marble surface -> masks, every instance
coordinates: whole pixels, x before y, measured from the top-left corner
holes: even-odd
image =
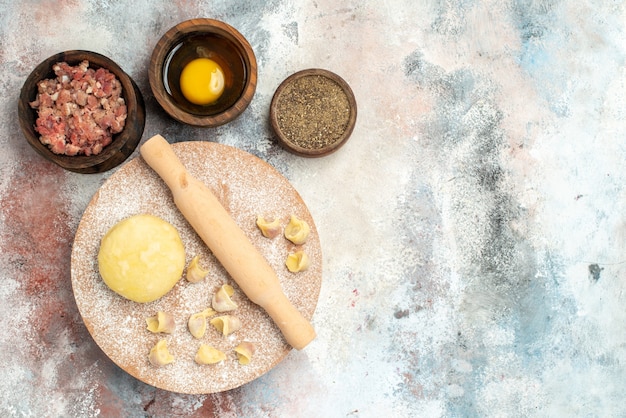
[[[412,417],[613,417],[626,415],[626,140],[626,3],[622,1],[506,0],[270,1],[0,1],[0,70],[2,74],[0,106],[0,313],[3,329],[0,335],[0,414],[4,417],[374,417],[383,416]],[[44,58],[65,49],[89,49],[110,56],[135,79],[146,100],[148,113],[144,141],[158,132],[171,141],[211,141],[233,145],[274,165],[300,192],[315,219],[324,253],[323,286],[313,321],[319,336],[303,351],[293,351],[278,366],[255,381],[225,393],[192,396],[166,392],[137,381],[113,364],[96,346],[80,319],[70,285],[70,252],[76,227],[92,195],[115,170],[99,175],[75,175],[46,162],[27,145],[17,122],[17,96],[28,73]],[[259,65],[259,85],[252,104],[237,121],[213,130],[182,126],[165,115],[149,90],[147,68],[152,48],[167,28],[193,17],[211,17],[232,24],[252,43]],[[342,75],[354,90],[360,111],[352,139],[337,153],[322,159],[304,159],[287,154],[276,145],[267,120],[272,91],[291,73],[309,67],[323,67]]]

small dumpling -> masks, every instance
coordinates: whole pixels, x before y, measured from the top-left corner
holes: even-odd
[[[215,314],[216,313],[212,308],[208,308],[203,311],[198,313],[192,314],[188,320],[188,328],[190,332],[195,338],[199,339],[203,337],[206,331],[207,325],[207,318]]]
[[[255,351],[255,347],[253,343],[246,341],[239,343],[239,345],[233,349],[236,353],[240,364],[245,365],[249,364]]]
[[[256,225],[260,230],[263,236],[271,239],[275,237],[280,234],[281,230],[280,222],[280,218],[277,218],[271,221],[267,221],[260,215],[257,216]]]
[[[210,322],[223,336],[227,336],[233,333],[238,330],[242,327],[242,323],[240,319],[234,316],[230,315],[226,315],[224,316],[220,316],[212,319]]]
[[[205,279],[208,273],[208,270],[202,268],[199,263],[200,259],[199,255],[195,255],[189,264],[186,271],[186,280],[192,283],[197,283]]]
[[[166,333],[171,334],[175,329],[175,324],[174,317],[170,314],[162,311],[158,311],[156,315],[148,318],[146,318],[147,328],[150,332],[155,333]]]
[[[195,314],[191,315],[188,321],[188,328],[193,337],[199,339],[203,337],[206,331],[207,324],[206,317],[200,313]]]
[[[288,254],[287,259],[285,263],[289,271],[294,273],[307,270],[310,264],[309,256],[303,251],[301,250],[294,253]]]
[[[199,348],[195,356],[195,362],[202,365],[215,364],[220,362],[226,359],[226,355],[221,351],[211,346],[206,344],[202,344]]]
[[[163,366],[170,363],[174,362],[174,356],[168,351],[167,343],[165,339],[160,339],[150,351],[149,356],[149,361],[152,365],[157,366]]]
[[[296,215],[291,215],[290,221],[286,227],[284,232],[285,238],[297,245],[300,245],[305,243],[307,239],[310,232],[310,228],[307,222],[295,216]]]
[[[232,286],[224,284],[219,289],[212,297],[212,306],[215,311],[220,312],[225,312],[234,310],[239,306],[230,298],[234,295],[234,290]]]

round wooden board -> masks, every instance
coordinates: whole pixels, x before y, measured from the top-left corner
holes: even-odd
[[[71,256],[71,279],[76,303],[86,326],[95,341],[112,361],[139,380],[156,387],[175,392],[193,394],[215,393],[238,387],[255,379],[268,371],[281,361],[291,349],[278,329],[264,310],[250,301],[225,271],[174,205],[169,189],[140,156],[124,165],[107,180],[91,200],[77,229]],[[317,303],[322,280],[322,255],[316,227],[310,213],[298,193],[285,178],[270,165],[250,154],[233,147],[209,142],[185,142],[172,145],[175,152],[190,173],[209,187],[238,224],[275,270],[285,294],[307,319],[311,319]],[[159,300],[143,305],[123,298],[110,290],[103,282],[98,272],[97,257],[101,239],[109,228],[122,219],[139,213],[149,213],[160,217],[177,227],[185,246],[187,263],[196,255],[200,255],[202,265],[209,268],[209,275],[204,282],[193,284],[182,278],[172,291]],[[186,328],[189,316],[210,306],[212,294],[225,282],[235,288],[233,299],[240,305],[232,314],[242,319],[243,328],[225,338],[209,324],[202,340],[195,339]],[[306,244],[297,247],[280,235],[273,239],[264,238],[255,224],[259,213],[269,218],[279,217],[285,226],[292,214],[307,221],[312,229]],[[169,312],[176,318],[176,331],[171,334],[153,334],[146,329],[146,318],[155,315],[157,311]],[[156,368],[148,362],[148,351],[162,338],[166,339],[170,352],[177,358],[172,364]],[[193,358],[201,343],[212,345],[226,353],[227,359],[216,365],[197,365]],[[302,248],[311,258],[311,265],[306,272],[292,273],[284,267],[287,254]],[[257,348],[250,365],[240,365],[232,348],[242,341],[252,341]]]

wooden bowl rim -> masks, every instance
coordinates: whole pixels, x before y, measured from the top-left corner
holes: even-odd
[[[149,80],[152,92],[160,105],[169,115],[178,121],[186,124],[203,127],[216,127],[227,123],[235,119],[248,107],[256,91],[257,79],[257,66],[256,57],[250,44],[240,32],[232,26],[222,21],[209,18],[196,18],[181,22],[171,28],[162,36],[154,47],[149,66]],[[165,90],[163,79],[163,65],[166,58],[173,46],[187,36],[201,33],[212,33],[223,37],[235,45],[244,59],[244,64],[246,68],[247,79],[242,94],[232,106],[221,113],[205,116],[190,114],[180,109]]]
[[[270,106],[270,123],[282,147],[297,155],[305,157],[321,157],[326,156],[335,152],[347,142],[351,135],[355,126],[357,117],[357,103],[353,91],[347,82],[337,74],[331,71],[320,68],[310,68],[295,72],[289,76],[279,85],[274,94]],[[278,120],[277,109],[278,101],[283,91],[289,84],[298,79],[315,75],[325,77],[335,82],[340,86],[347,98],[350,108],[350,114],[347,126],[343,134],[338,140],[326,147],[319,149],[309,149],[301,147],[290,141],[282,132],[278,124]]]
[[[140,91],[132,78],[122,70],[120,66],[111,59],[99,53],[85,50],[69,50],[56,53],[39,63],[28,76],[21,89],[18,104],[18,117],[22,131],[28,142],[40,155],[67,170],[80,173],[96,173],[109,170],[120,164],[130,156],[140,141],[145,124],[145,104]],[[57,62],[66,62],[71,65],[76,65],[84,60],[88,60],[91,68],[106,68],[116,76],[122,85],[122,92],[127,108],[127,117],[125,127],[123,131],[113,136],[113,141],[103,149],[100,154],[89,156],[81,155],[71,156],[53,153],[49,148],[40,141],[39,136],[34,127],[34,122],[37,117],[37,110],[30,107],[29,103],[36,99],[37,91],[37,83],[42,80],[56,77],[52,68]]]

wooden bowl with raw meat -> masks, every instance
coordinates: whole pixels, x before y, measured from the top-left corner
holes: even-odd
[[[145,124],[145,107],[142,95],[134,81],[112,60],[98,53],[80,50],[73,50],[58,53],[41,62],[27,78],[21,90],[18,105],[18,113],[21,129],[29,144],[43,157],[70,171],[80,173],[97,173],[109,170],[119,165],[133,153],[141,139]]]

